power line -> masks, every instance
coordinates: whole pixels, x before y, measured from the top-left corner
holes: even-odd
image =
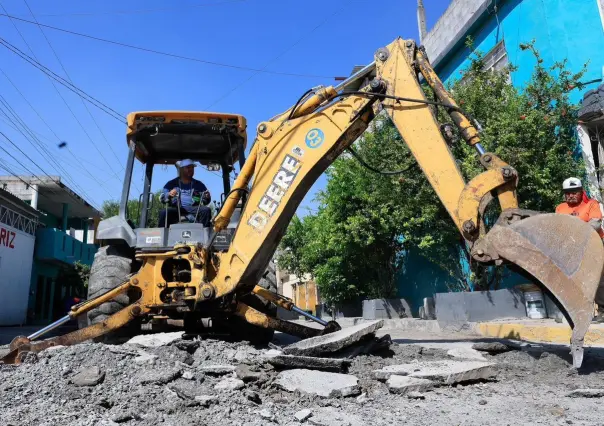
[[[179,7],[142,9],[122,10],[99,12],[87,12],[59,14],[38,14],[39,17],[57,17],[80,16],[116,15],[127,14],[137,14],[161,12],[177,12],[185,9],[200,8],[209,6],[213,6],[236,3],[242,3],[248,0],[232,0],[228,1],[224,1],[212,3],[206,3],[187,5],[179,5]]]
[[[62,142],[61,138],[57,134],[31,103],[23,93],[13,82],[4,71],[0,67],[0,71],[18,93],[38,117],[54,135],[58,142]],[[85,173],[101,187],[103,188],[108,195],[112,196],[112,194],[108,192],[104,183],[100,181],[85,167],[80,166],[78,162],[86,162],[93,165],[97,168],[99,167],[82,158],[77,157],[68,146],[67,150],[76,161],[68,164],[72,167],[80,168]],[[29,128],[29,131],[50,142],[50,139],[37,132],[36,132]],[[13,124],[0,117],[4,121],[16,130],[19,131]],[[114,175],[112,178],[116,178]],[[60,157],[58,157],[59,161]]]
[[[208,110],[218,103],[243,86],[257,75],[262,72],[270,65],[277,61],[315,31],[329,21],[335,16],[345,9],[349,1],[345,1],[343,6],[330,15],[309,31],[306,32],[291,45],[263,66],[263,67],[252,74],[246,79],[241,82],[215,101],[204,109]]]
[[[47,43],[61,67],[63,71],[67,77],[68,81],[74,86],[73,81],[69,75],[67,71],[55,50],[49,40],[44,31],[38,22],[34,14],[27,1],[28,0],[23,0],[25,4],[30,12],[34,20],[38,23],[38,27],[40,31],[44,37]],[[101,135],[105,141],[110,150],[119,164],[120,160],[98,123],[94,116],[89,109],[86,103],[80,96],[80,99],[84,107],[95,124]]]
[[[62,85],[74,93],[122,123],[126,123],[123,115],[109,107],[100,101],[74,85],[45,66],[36,59],[31,57],[15,46],[6,40],[0,37],[0,44],[45,74],[50,78]],[[27,46],[33,54],[31,47]]]
[[[0,111],[8,120],[14,124],[16,129],[32,146],[42,157],[48,156],[49,163],[51,160],[54,167],[59,173],[63,173],[73,186],[83,193],[85,192],[82,188],[78,186],[71,175],[53,158],[51,154],[42,143],[31,131],[27,125],[10,105],[2,95],[0,95]],[[11,119],[8,114],[9,114],[13,117],[15,121]],[[2,110],[2,105],[6,110],[7,111]]]
[[[119,176],[117,174],[113,169],[111,165],[103,154],[92,139],[85,127],[77,117],[72,109],[53,83],[53,86],[63,101],[65,105],[82,130],[101,157],[109,167],[112,172],[119,180]],[[0,38],[0,44],[7,46],[3,43],[8,43],[4,39]],[[33,63],[31,64],[36,66]],[[13,49],[8,48],[11,50]],[[53,76],[48,76],[51,77]]]
[[[35,22],[4,13],[0,15],[26,23],[37,25],[50,29],[90,39],[120,46],[141,51],[174,58],[184,60],[222,67],[247,71],[252,71],[275,75],[280,75],[297,77],[312,78],[316,79],[321,78],[325,78],[332,79],[336,77],[332,76],[318,75],[308,74],[281,72],[242,66],[206,60],[157,50],[128,44],[116,41],[93,36],[52,26],[44,24],[39,24]]]

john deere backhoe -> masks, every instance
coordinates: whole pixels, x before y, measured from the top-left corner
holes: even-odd
[[[210,228],[194,223],[179,223],[167,228],[145,228],[146,216],[138,229],[126,222],[125,210],[134,157],[148,164],[144,191],[149,192],[152,164],[171,164],[183,157],[207,163],[221,157],[224,170],[228,158],[237,155],[242,162],[246,125],[242,117],[222,114],[177,112],[132,113],[128,117],[128,145],[130,150],[120,216],[101,221],[96,235],[104,244],[91,267],[97,281],[102,278],[112,282],[104,292],[72,308],[67,317],[28,337],[16,338],[4,362],[18,362],[24,352],[42,350],[50,346],[73,344],[113,332],[134,321],[145,325],[181,320],[183,325],[213,322],[230,324],[232,331],[245,329],[248,338],[260,329],[278,330],[304,337],[337,330],[338,326],[310,316],[326,328],[320,330],[277,319],[267,302],[297,311],[292,303],[259,284],[283,234],[303,197],[324,170],[362,134],[380,110],[388,114],[469,246],[474,260],[487,265],[509,263],[517,265],[556,298],[572,326],[571,350],[575,367],[580,367],[583,357],[583,339],[592,319],[594,298],[604,266],[604,250],[601,239],[589,225],[572,216],[541,213],[519,209],[515,191],[519,177],[515,169],[493,153],[485,152],[480,143],[479,125],[458,107],[432,69],[423,49],[410,40],[398,39],[375,53],[375,60],[336,87],[312,88],[288,110],[258,126],[256,140],[231,190],[225,186],[225,199]],[[466,184],[442,134],[451,130],[440,125],[433,112],[434,105],[447,111],[466,143],[474,147],[484,171]],[[65,321],[91,311],[97,313],[91,326],[41,342],[32,341]],[[497,222],[488,230],[482,219],[487,205],[497,197],[502,212]],[[438,101],[428,101],[420,85],[420,77],[432,89]],[[143,196],[143,215],[147,215],[148,199]]]

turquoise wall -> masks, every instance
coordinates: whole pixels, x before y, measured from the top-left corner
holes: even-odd
[[[545,66],[567,59],[569,68],[575,72],[580,71],[585,63],[589,61],[587,72],[581,81],[602,80],[604,63],[604,30],[596,0],[494,0],[498,5],[497,16],[493,11],[493,7],[466,33],[474,39],[474,47],[485,54],[494,48],[497,43],[504,39],[509,62],[519,68],[511,76],[513,85],[521,88],[530,78],[535,62],[534,56],[530,52],[521,50],[518,45],[535,40],[535,46],[541,54]],[[419,254],[411,252],[407,254],[403,269],[398,278],[398,294],[409,302],[415,316],[424,299],[436,293],[449,291],[453,283],[451,277],[442,269]],[[470,62],[470,51],[465,45],[465,37],[434,68],[445,84],[449,84],[460,78]],[[518,275],[510,274],[501,287],[511,287],[527,281]],[[580,102],[585,91],[597,87],[600,83],[594,83],[585,87],[583,91],[575,90],[571,93],[571,99],[575,102]]]
[[[589,62],[583,81],[602,79],[604,63],[604,29],[596,0],[499,0],[497,17],[492,9],[466,34],[472,36],[475,48],[485,53],[489,52],[499,41],[504,40],[509,62],[518,67],[511,77],[514,85],[520,87],[529,80],[535,63],[532,53],[520,50],[519,45],[535,39],[535,46],[542,56],[545,66],[567,59],[569,68],[575,72],[580,71],[585,63]],[[463,71],[469,64],[470,51],[464,46],[465,38],[436,66],[436,71],[442,80],[449,83],[461,77]],[[575,89],[572,93],[572,100],[579,103],[583,93]],[[597,87],[598,82],[585,87],[584,91]]]

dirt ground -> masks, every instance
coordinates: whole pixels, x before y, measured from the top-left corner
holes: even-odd
[[[567,348],[525,347],[496,355],[481,352],[488,362],[495,362],[496,377],[492,380],[437,387],[413,398],[390,393],[386,384],[374,379],[372,372],[384,366],[409,362],[452,359],[447,350],[457,347],[471,347],[473,341],[467,336],[418,333],[411,334],[395,330],[380,330],[380,334],[390,333],[394,341],[389,350],[375,355],[354,357],[348,373],[359,378],[361,395],[336,398],[328,398],[279,389],[274,382],[278,373],[263,357],[268,348],[254,347],[244,342],[230,342],[208,339],[178,339],[165,346],[151,348],[128,344],[118,346],[90,343],[47,350],[20,366],[0,365],[0,425],[143,425],[154,424],[177,425],[296,425],[303,424],[333,426],[350,425],[535,425],[587,425],[604,424],[604,404],[601,398],[570,397],[568,392],[581,388],[604,388],[604,357],[601,349],[587,350],[583,369],[578,372],[572,369]],[[77,375],[81,371],[97,373],[98,384],[78,386]],[[222,364],[225,371],[209,372],[203,368],[209,364]],[[301,422],[294,415],[304,409],[310,409],[311,416]],[[281,345],[288,343],[285,338],[274,341]],[[246,383],[238,381],[243,375]]]

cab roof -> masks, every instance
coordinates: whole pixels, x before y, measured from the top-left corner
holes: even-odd
[[[245,151],[247,141],[246,132],[246,120],[242,115],[208,112],[172,111],[153,111],[151,112],[133,112],[127,115],[127,143],[132,140],[136,145],[136,158],[143,163],[164,164],[172,164],[182,159],[189,158],[204,165],[215,163],[231,165],[237,161],[239,156],[239,143],[242,147],[241,153]]]

